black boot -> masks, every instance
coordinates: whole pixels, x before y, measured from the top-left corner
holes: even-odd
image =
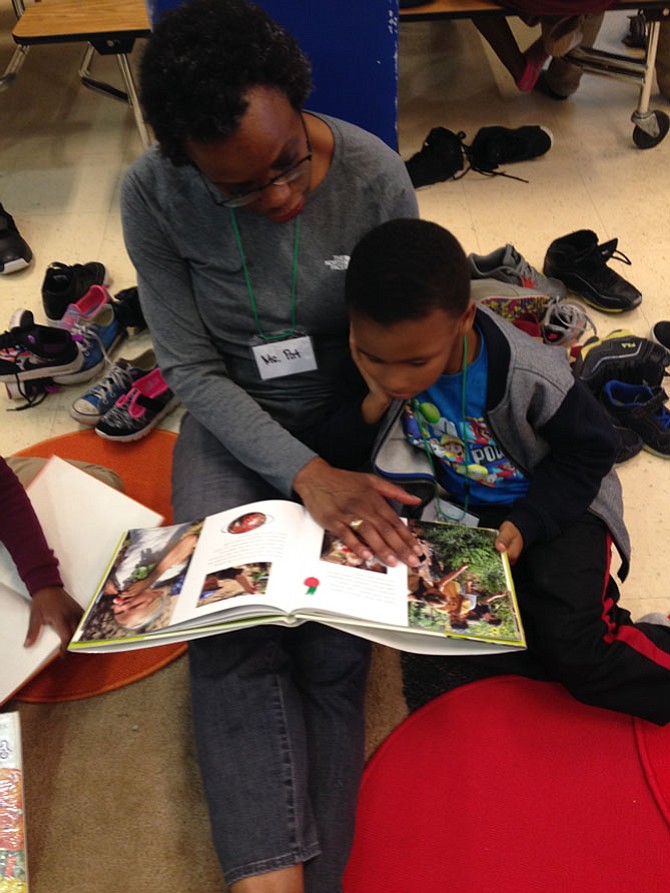
[[[630,310],[638,306],[643,298],[640,291],[606,265],[610,259],[616,259],[630,265],[630,260],[617,249],[617,238],[599,245],[596,234],[589,230],[579,230],[553,241],[548,248],[544,262],[544,274],[561,280],[573,292],[582,297],[587,304],[603,312],[616,313]]]

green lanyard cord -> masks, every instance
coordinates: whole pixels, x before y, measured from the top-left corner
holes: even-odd
[[[297,277],[300,225],[300,216],[296,217],[294,225],[294,236],[292,260],[291,288],[290,329],[271,335],[267,335],[263,332],[247,264],[237,220],[234,208],[228,208],[236,243],[242,264],[244,277],[250,304],[257,333],[261,339],[267,342],[283,340],[296,334],[296,311]]]
[[[466,418],[466,388],[467,366],[467,335],[463,337],[463,354],[461,400],[462,432],[464,447],[465,471],[465,490],[461,518],[465,517],[468,511],[470,492],[470,481],[468,472],[469,456],[469,443],[467,435]],[[438,474],[433,454],[428,444],[427,433],[416,399],[412,399],[411,404],[420,431],[423,449],[426,454],[433,475],[437,517],[441,520],[452,520],[443,513],[441,507],[438,480]]]

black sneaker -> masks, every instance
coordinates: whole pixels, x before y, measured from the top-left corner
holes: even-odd
[[[133,286],[122,290],[112,297],[112,305],[115,316],[120,325],[127,329],[133,329],[136,333],[147,328],[147,324],[144,317],[140,304],[137,286]]]
[[[32,379],[43,379],[59,374],[74,372],[82,367],[83,357],[70,333],[65,330],[34,324],[32,313],[22,310],[19,324],[0,336],[0,382],[16,383]]]
[[[601,399],[609,412],[619,425],[625,425],[639,434],[643,441],[645,450],[664,458],[670,458],[670,412],[665,405],[667,397],[662,388],[633,384],[617,381],[610,381],[604,386]]]
[[[42,297],[45,314],[49,323],[57,326],[69,305],[77,303],[88,291],[92,285],[106,285],[107,272],[103,264],[98,262],[88,262],[84,264],[69,265],[59,262],[54,262],[47,268],[42,287]]]
[[[617,250],[617,238],[599,245],[594,231],[580,230],[554,240],[548,248],[544,262],[544,274],[560,280],[571,290],[591,306],[604,312],[615,313],[633,309],[641,303],[642,295],[637,288],[607,266],[609,259],[619,260],[629,265],[631,261],[621,252]]]
[[[417,188],[454,178],[464,167],[464,151],[462,141],[465,136],[464,132],[455,133],[443,127],[436,127],[431,130],[424,142],[421,150],[410,158],[406,163],[406,167],[413,185]]]
[[[670,353],[670,321],[659,321],[653,325],[650,335],[650,339],[655,343],[661,346]]]
[[[477,133],[470,147],[466,147],[466,153],[473,169],[479,172],[493,172],[499,165],[519,162],[535,158],[548,152],[553,143],[553,136],[550,130],[541,126],[531,125],[513,129],[497,126],[482,127]]]
[[[32,259],[32,251],[26,242],[20,234],[12,217],[0,203],[0,273],[7,274],[19,271],[27,267]]]
[[[576,377],[584,381],[594,393],[599,394],[608,381],[616,380],[628,383],[658,387],[662,382],[666,368],[670,363],[670,355],[660,346],[647,339],[625,333],[615,332],[603,339],[591,339],[583,345],[573,365],[573,371]]]
[[[631,429],[618,424],[613,420],[613,427],[619,438],[619,444],[616,455],[614,460],[615,464],[622,464],[640,453],[644,446],[644,442],[639,434]]]

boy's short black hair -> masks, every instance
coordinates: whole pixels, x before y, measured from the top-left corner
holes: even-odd
[[[420,319],[439,308],[457,319],[466,311],[470,300],[470,274],[466,256],[459,242],[449,231],[434,223],[418,219],[403,218],[388,221],[376,227],[361,239],[352,252],[346,276],[346,298],[349,311],[363,315],[380,324],[387,325],[409,319]]]
[[[256,85],[274,88],[285,95],[296,109],[301,109],[311,90],[311,66],[295,39],[256,5],[239,0],[191,0],[161,16],[147,44],[140,67],[140,97],[146,118],[153,129],[163,154],[177,165],[189,162],[184,147],[186,139],[203,142],[225,139],[235,132],[248,105],[245,94]]]

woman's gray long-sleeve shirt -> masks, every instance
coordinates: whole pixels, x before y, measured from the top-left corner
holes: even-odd
[[[231,212],[194,166],[174,166],[153,146],[129,169],[122,186],[122,215],[126,246],[137,272],[140,298],[164,377],[186,407],[241,462],[255,470],[285,495],[290,495],[295,474],[316,454],[299,440],[300,433],[313,427],[329,412],[343,359],[348,351],[348,321],[344,298],[345,271],[353,247],[366,232],[388,219],[417,216],[416,196],[401,158],[377,138],[353,125],[321,115],[334,134],[334,152],[329,172],[309,198],[300,217],[297,278],[296,325],[312,337],[318,370],[262,381],[250,351],[257,333],[239,252],[231,223]],[[242,207],[235,211],[262,330],[266,335],[289,328],[295,223],[277,224]]]

